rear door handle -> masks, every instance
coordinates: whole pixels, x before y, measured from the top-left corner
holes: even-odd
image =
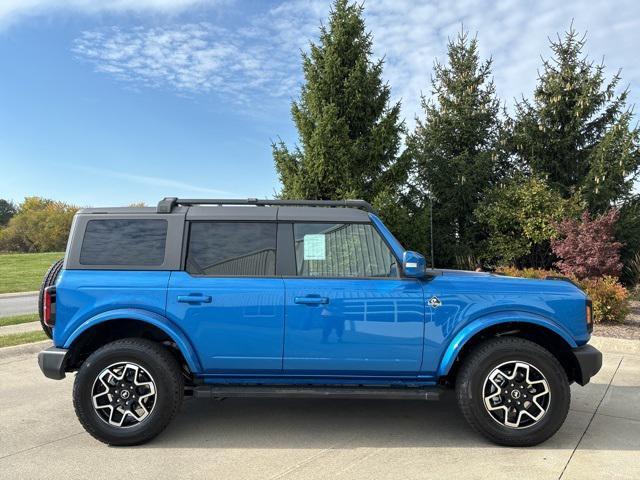
[[[305,296],[303,297],[294,297],[294,303],[298,304],[311,305],[328,304],[330,299],[326,297],[312,296]]]
[[[195,304],[210,303],[212,302],[212,297],[210,296],[199,294],[190,294],[188,295],[178,295],[177,300],[178,302],[183,303]]]

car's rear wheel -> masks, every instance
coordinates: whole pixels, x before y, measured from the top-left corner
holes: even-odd
[[[465,360],[457,377],[456,388],[458,403],[463,414],[472,427],[495,443],[512,446],[532,446],[547,440],[561,427],[568,413],[570,402],[570,389],[566,373],[556,358],[548,351],[536,343],[518,337],[504,337],[489,340],[477,346]]]
[[[184,382],[177,361],[163,346],[155,342],[137,338],[130,338],[112,342],[95,351],[83,364],[75,380],[73,396],[76,413],[83,427],[98,440],[111,445],[137,445],[148,441],[164,430],[179,409],[184,395]]]
[[[64,259],[60,259],[51,265],[45,274],[39,291],[38,300],[38,310],[39,318],[42,329],[49,338],[52,338],[52,329],[44,323],[44,292],[47,287],[54,285],[59,274],[63,267]]]

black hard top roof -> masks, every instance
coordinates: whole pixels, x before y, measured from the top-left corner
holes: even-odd
[[[276,221],[345,222],[369,222],[369,212],[373,212],[371,205],[364,201],[360,200],[328,201],[308,201],[240,199],[224,200],[183,200],[170,198],[161,201],[157,207],[131,207],[89,208],[81,209],[78,214],[138,215],[147,218],[159,215],[183,215],[189,220],[254,221]]]
[[[367,212],[353,208],[326,208],[304,207],[250,207],[232,206],[226,207],[204,206],[194,206],[189,208],[186,216],[187,220],[217,220],[240,221],[244,220],[255,221],[299,221],[322,222],[369,222],[369,216]]]

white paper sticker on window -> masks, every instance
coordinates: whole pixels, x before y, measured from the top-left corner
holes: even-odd
[[[325,238],[325,234],[308,234],[304,236],[303,242],[304,246],[304,260],[326,260]]]

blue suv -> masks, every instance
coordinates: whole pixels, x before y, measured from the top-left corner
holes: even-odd
[[[582,291],[566,279],[530,280],[476,272],[426,269],[424,256],[404,249],[365,201],[209,200],[165,198],[154,208],[95,208],[80,210],[74,218],[64,262],[46,279],[42,297],[44,323],[52,332],[54,346],[39,353],[39,364],[46,377],[62,380],[67,372],[76,372],[72,398],[80,422],[92,436],[113,446],[145,443],[163,430],[178,411],[184,397],[215,398],[246,396],[313,396],[434,400],[448,388],[454,388],[461,412],[473,428],[498,444],[521,446],[536,445],[553,435],[564,422],[570,403],[570,383],[586,384],[602,365],[601,353],[588,344],[592,328],[591,303]]]

